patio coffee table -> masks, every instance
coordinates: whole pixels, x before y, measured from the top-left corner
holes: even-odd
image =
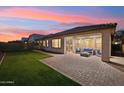
[[[82,52],[81,51],[80,56],[88,57],[92,54],[87,52],[86,52]]]

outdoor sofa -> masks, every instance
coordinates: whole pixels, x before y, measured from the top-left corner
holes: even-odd
[[[100,49],[87,48],[76,48],[76,53],[79,54],[80,54],[80,56],[88,57],[92,55],[95,55],[100,57],[102,54]]]
[[[89,57],[89,56],[94,54],[94,49],[92,48],[84,48],[83,51],[80,52],[80,56]]]

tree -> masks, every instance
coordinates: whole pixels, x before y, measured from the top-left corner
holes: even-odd
[[[116,33],[114,35],[114,40],[113,38],[114,42],[120,42],[120,47],[123,53],[124,51],[124,30],[120,30],[116,31]]]
[[[124,44],[124,30],[119,30],[115,33],[114,38],[115,40],[120,41],[121,41],[122,44]]]

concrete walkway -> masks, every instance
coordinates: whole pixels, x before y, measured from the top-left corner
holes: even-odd
[[[64,55],[60,55],[49,58],[42,60],[43,63],[51,67],[61,73],[77,82],[82,85],[109,85],[107,86],[112,85],[124,85],[124,72],[122,72],[111,66],[104,62],[102,62],[100,57],[93,56],[86,58],[88,57],[82,57],[77,54],[72,54],[68,55],[66,54],[62,54]]]
[[[124,67],[124,57],[120,57],[112,56],[111,60],[110,58],[111,62],[112,62],[116,64],[123,65]]]
[[[5,55],[5,54],[4,52],[0,59],[0,65],[1,65],[4,59]]]

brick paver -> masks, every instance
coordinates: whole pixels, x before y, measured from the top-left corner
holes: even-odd
[[[86,58],[88,57],[82,57],[76,54],[72,54],[68,55],[64,54],[66,55],[60,55],[53,57],[45,59],[42,61],[43,63],[48,65],[49,66],[53,68],[59,72],[76,81],[82,85],[109,85],[107,86],[112,85],[124,85],[124,72],[122,72],[116,69],[104,62],[102,62],[100,57],[93,56]]]

